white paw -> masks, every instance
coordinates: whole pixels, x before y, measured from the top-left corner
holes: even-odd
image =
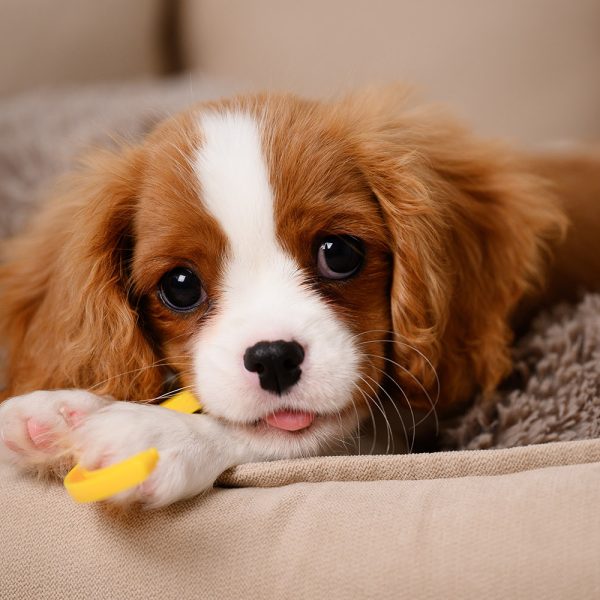
[[[121,461],[152,446],[160,452],[158,464],[147,480],[140,485],[110,498],[109,502],[120,505],[138,503],[150,508],[157,508],[196,494],[210,488],[218,475],[224,469],[209,436],[199,435],[197,419],[205,419],[205,415],[185,415],[162,407],[122,402],[115,402],[94,413],[74,431],[74,442],[80,465],[89,470],[95,470]]]
[[[39,391],[8,399],[0,405],[0,461],[12,463],[22,468],[34,468],[52,466],[70,455],[72,448],[72,432],[90,414],[107,405],[109,401],[84,390],[58,390],[56,391]]]

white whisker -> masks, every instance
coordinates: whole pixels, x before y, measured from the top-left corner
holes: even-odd
[[[406,427],[401,413],[395,401],[387,394],[396,412],[404,430],[407,443],[407,447],[409,454],[413,451],[416,435],[416,425],[414,412],[407,395],[404,390],[394,378],[384,370],[377,367],[370,361],[368,362],[373,368],[392,381],[400,391],[404,398],[411,416],[412,424],[411,431],[412,429],[411,442],[409,446]],[[374,355],[368,354],[367,356],[375,356],[378,358],[385,358]]]
[[[370,396],[366,395],[364,391],[354,382],[354,385],[361,395],[362,395],[370,415],[373,426],[373,441],[370,449],[369,454],[373,454],[377,437],[377,428],[375,419],[369,403]]]

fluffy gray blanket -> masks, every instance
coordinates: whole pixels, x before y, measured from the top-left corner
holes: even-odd
[[[517,343],[514,349],[515,368],[507,386],[489,398],[478,398],[468,413],[460,417],[458,424],[452,428],[447,427],[443,432],[444,444],[447,449],[471,449],[509,447],[545,442],[595,438],[600,437],[600,295],[588,294],[577,306],[561,305],[541,314],[532,324],[530,332]]]
[[[76,156],[89,147],[115,143],[109,132],[117,132],[120,138],[136,140],[161,118],[194,101],[230,92],[232,87],[212,82],[187,79],[162,83],[91,87],[57,91],[49,90],[0,102],[0,238],[18,230],[57,176],[72,167]],[[530,332],[515,345],[515,372],[508,385],[489,399],[478,398],[471,409],[456,422],[442,427],[443,446],[447,448],[483,448],[504,447],[546,442],[600,437],[600,295],[587,295],[578,306],[560,306],[538,317]]]

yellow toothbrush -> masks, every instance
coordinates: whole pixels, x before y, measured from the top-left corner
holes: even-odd
[[[68,492],[75,501],[82,503],[101,501],[140,484],[152,473],[159,459],[159,454],[156,448],[150,448],[116,464],[90,472],[77,464],[64,478],[64,485]],[[191,392],[184,391],[164,401],[161,406],[184,413],[192,413],[202,410],[202,405]]]

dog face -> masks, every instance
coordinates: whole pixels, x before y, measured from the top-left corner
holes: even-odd
[[[0,322],[11,341],[10,381],[12,394],[36,387],[89,387],[122,399],[145,400],[161,394],[167,367],[198,394],[207,410],[279,457],[314,453],[350,433],[364,417],[387,401],[427,409],[463,401],[477,388],[491,389],[508,369],[509,312],[541,270],[544,246],[560,227],[560,215],[539,182],[520,170],[519,162],[500,148],[476,141],[462,129],[429,111],[408,110],[395,94],[365,95],[334,104],[308,102],[289,96],[249,96],[196,107],[158,127],[141,146],[96,157],[41,216],[31,231],[8,247],[8,263],[0,275],[4,305]]]
[[[196,111],[171,126],[184,130],[185,150],[172,156],[158,149],[153,152],[156,161],[147,164],[145,189],[136,210],[132,276],[136,296],[142,298],[149,326],[172,365],[184,363],[180,383],[191,386],[203,401],[206,410],[272,447],[278,455],[314,452],[333,439],[345,438],[368,412],[366,399],[373,396],[385,367],[385,332],[390,330],[389,289],[391,273],[391,252],[384,220],[374,195],[336,130],[286,104],[241,104]],[[172,132],[164,130],[156,136],[158,146],[172,138]]]

